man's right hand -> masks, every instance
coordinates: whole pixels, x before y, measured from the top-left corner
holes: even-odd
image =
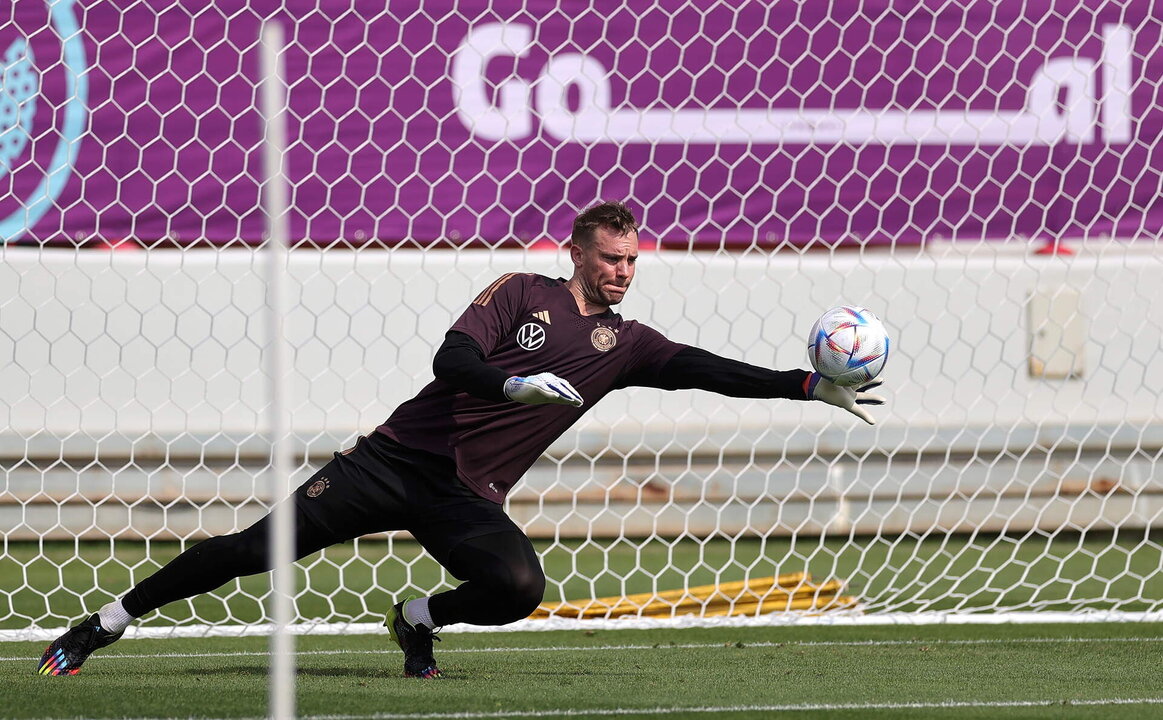
[[[514,376],[505,380],[504,393],[510,400],[530,405],[549,404],[563,404],[578,407],[582,406],[584,401],[580,395],[569,382],[551,373],[541,373],[526,377]]]

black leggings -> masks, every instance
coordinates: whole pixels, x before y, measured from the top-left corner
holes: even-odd
[[[542,602],[545,586],[545,576],[529,539],[520,531],[493,533],[464,540],[452,550],[446,563],[448,570],[463,583],[454,589],[434,595],[429,607],[434,623],[439,626],[462,622],[477,625],[501,625],[526,617]],[[166,604],[211,591],[238,577],[252,575],[270,570],[267,516],[242,532],[208,539],[186,550],[157,572],[134,587],[122,600],[128,614],[139,617]],[[299,523],[296,539],[296,560],[308,556],[336,542]]]
[[[463,583],[455,589],[434,596],[429,606],[433,619],[439,626],[461,622],[482,625],[504,624],[528,616],[542,600],[546,580],[531,542],[498,505],[476,495],[456,478],[456,469],[449,460],[405,448],[375,433],[335,457],[295,491],[291,499],[295,514],[295,559],[301,559],[324,548],[366,534],[388,530],[409,530],[431,555]],[[137,618],[166,604],[214,590],[233,579],[269,571],[269,515],[243,531],[206,540],[191,547],[135,587],[122,599],[126,611]]]

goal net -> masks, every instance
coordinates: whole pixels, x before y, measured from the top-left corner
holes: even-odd
[[[17,0],[0,20],[0,238],[0,463],[0,631],[56,629],[121,594],[194,542],[249,526],[270,509],[266,301],[258,42],[263,21],[284,25],[291,248],[286,279],[294,483],[298,483],[430,381],[433,349],[474,295],[505,271],[569,276],[565,242],[574,213],[601,198],[626,199],[645,225],[639,275],[620,312],[685,343],[765,367],[806,367],[806,332],[821,311],[837,304],[865,305],[884,319],[894,342],[875,428],[819,403],[730,399],[707,393],[632,389],[609,396],[542,456],[511,497],[507,511],[533,538],[550,580],[541,616],[560,618],[892,619],[1142,617],[1161,610],[1163,546],[1152,532],[1163,507],[1159,321],[1163,45],[1158,7],[1145,0],[1073,3],[866,3],[850,15],[823,3],[633,1],[607,12],[591,2],[251,2],[241,9],[183,0],[97,3]],[[369,627],[400,593],[442,590],[456,583],[403,533],[386,533],[328,549],[297,564],[296,622],[321,630]],[[268,579],[257,576],[147,616],[146,628],[233,628],[267,622]]]

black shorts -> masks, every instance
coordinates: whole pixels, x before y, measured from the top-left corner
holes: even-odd
[[[469,538],[501,532],[521,532],[520,528],[506,515],[501,505],[477,495],[458,479],[455,465],[451,459],[405,447],[378,431],[360,438],[353,448],[335,454],[334,458],[295,491],[294,496],[300,519],[334,544],[367,534],[395,530],[407,530],[441,565],[446,565],[451,551]]]

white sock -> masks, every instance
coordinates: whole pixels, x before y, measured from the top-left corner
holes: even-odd
[[[422,624],[427,628],[431,630],[435,627],[429,609],[429,597],[422,597],[424,598],[413,599],[404,603],[403,610],[404,619],[410,624],[414,626]]]
[[[127,612],[123,606],[121,600],[116,600],[102,607],[98,612],[102,628],[106,631],[115,634],[123,631],[136,619]]]

